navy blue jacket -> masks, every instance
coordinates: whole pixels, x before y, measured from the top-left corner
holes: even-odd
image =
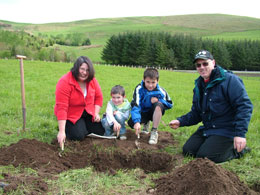
[[[243,83],[241,79],[237,76],[232,73],[225,70],[219,66],[216,66],[212,71],[208,84],[204,84],[204,80],[201,76],[195,80],[195,85],[193,99],[193,104],[190,112],[176,119],[180,120],[180,126],[189,126],[197,124],[202,121],[203,125],[199,127],[198,131],[203,131],[204,136],[214,135],[218,135],[233,138],[237,136],[240,137],[245,137],[245,135],[248,130],[248,125],[250,121],[253,108],[253,106],[248,96]]]
[[[131,116],[134,123],[141,122],[141,112],[148,112],[152,107],[151,98],[153,97],[157,97],[160,103],[161,101],[165,107],[165,109],[169,109],[172,108],[173,104],[171,99],[167,92],[157,84],[156,88],[152,91],[148,91],[145,86],[143,80],[141,83],[137,85],[134,91],[133,98],[133,99],[131,103],[132,108],[131,112]]]

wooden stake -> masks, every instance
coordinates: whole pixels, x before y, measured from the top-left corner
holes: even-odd
[[[23,63],[23,59],[26,59],[26,56],[18,55],[16,55],[16,58],[20,60],[20,69],[21,85],[21,91],[22,105],[23,121],[23,131],[25,131],[26,121],[26,112],[25,97],[24,79],[24,74]]]

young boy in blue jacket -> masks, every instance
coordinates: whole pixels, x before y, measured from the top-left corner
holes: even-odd
[[[136,136],[141,132],[141,124],[144,124],[144,128],[142,132],[148,134],[149,122],[153,120],[153,124],[149,141],[149,144],[157,144],[158,140],[158,134],[157,129],[159,125],[162,116],[165,112],[165,110],[172,108],[173,104],[171,99],[168,94],[164,89],[160,87],[158,83],[159,79],[159,72],[154,68],[147,68],[144,72],[143,81],[139,84],[136,87],[133,94],[133,99],[131,103],[131,117],[128,122],[128,126],[135,129]]]

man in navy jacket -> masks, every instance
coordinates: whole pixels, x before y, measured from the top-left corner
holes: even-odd
[[[248,149],[246,146],[246,140],[245,135],[248,130],[248,125],[250,121],[253,108],[252,104],[248,96],[243,83],[239,77],[217,65],[211,53],[205,50],[201,50],[195,57],[194,61],[197,70],[200,75],[195,81],[195,87],[193,91],[193,104],[190,112],[170,122],[171,128],[176,129],[183,126],[189,126],[197,124],[201,121],[203,124],[188,140],[183,147],[183,155],[190,155],[198,158],[200,157],[204,158],[205,157],[217,163],[222,162],[236,158],[240,158]]]

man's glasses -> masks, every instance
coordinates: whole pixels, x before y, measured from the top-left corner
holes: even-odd
[[[209,63],[208,62],[204,62],[202,63],[195,63],[195,66],[198,68],[202,67],[200,66],[203,65],[204,67],[209,65]]]

